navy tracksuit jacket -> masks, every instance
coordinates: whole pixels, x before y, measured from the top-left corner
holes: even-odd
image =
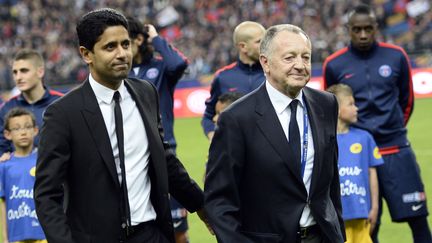
[[[251,66],[243,63],[238,59],[237,61],[220,69],[215,73],[215,77],[212,83],[210,93],[211,96],[205,101],[206,107],[205,112],[201,123],[206,135],[215,129],[212,119],[215,114],[215,107],[219,96],[228,92],[238,92],[244,94],[249,93],[259,87],[265,80],[264,72],[259,62]]]
[[[151,58],[149,62],[136,65],[134,64],[129,75],[131,77],[146,80],[154,84],[158,90],[160,102],[160,109],[162,120],[162,124],[164,131],[164,139],[175,151],[176,143],[173,130],[174,118],[173,108],[174,98],[173,98],[175,87],[183,74],[188,65],[188,62],[185,56],[175,48],[168,44],[168,42],[159,36],[152,39],[152,44],[156,52],[160,54],[161,58]]]
[[[380,149],[403,147],[408,145],[406,125],[412,113],[414,104],[413,86],[411,74],[411,69],[408,56],[402,48],[394,45],[380,42],[374,44],[370,51],[366,52],[360,51],[356,49],[351,45],[340,50],[328,57],[324,63],[323,69],[324,75],[324,82],[326,88],[334,84],[341,83],[347,84],[353,89],[356,105],[359,108],[358,113],[358,122],[354,125],[371,133],[375,139]]]

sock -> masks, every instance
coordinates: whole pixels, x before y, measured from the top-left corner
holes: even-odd
[[[416,217],[408,220],[408,223],[411,229],[413,237],[414,243],[432,243],[432,237],[430,229],[427,220],[425,216],[420,216],[422,217]]]

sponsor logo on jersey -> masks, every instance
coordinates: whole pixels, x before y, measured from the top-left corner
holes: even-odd
[[[150,79],[155,79],[159,74],[159,70],[156,68],[151,68],[149,69],[148,69],[146,73],[146,77]]]
[[[351,74],[345,74],[344,77],[345,79],[349,79],[354,76],[354,73],[349,73]]]
[[[424,204],[419,204],[417,205],[412,205],[411,209],[413,210],[411,211],[417,211],[424,206],[422,205]]]
[[[392,70],[390,66],[388,65],[382,65],[381,68],[380,66],[378,71],[381,76],[387,78],[385,77],[389,77],[392,73]]]

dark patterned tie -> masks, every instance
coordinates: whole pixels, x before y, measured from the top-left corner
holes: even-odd
[[[126,223],[126,225],[122,225],[123,228],[127,225],[130,226],[131,224],[129,202],[128,197],[128,193],[126,181],[125,165],[124,148],[124,137],[123,128],[122,111],[120,105],[120,94],[118,90],[114,94],[113,98],[115,102],[115,106],[114,110],[115,120],[116,133],[118,146],[121,172],[121,190],[122,188],[121,203],[122,203],[121,210],[123,224]]]
[[[291,115],[289,125],[289,143],[292,149],[293,153],[293,158],[294,158],[296,162],[300,164],[301,157],[300,152],[301,154],[300,143],[301,143],[300,139],[300,135],[299,128],[296,117],[297,111],[297,107],[299,102],[296,98],[290,103]]]

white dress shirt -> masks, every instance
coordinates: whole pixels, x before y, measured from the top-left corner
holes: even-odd
[[[289,105],[293,99],[292,99],[279,91],[275,88],[266,80],[266,88],[272,104],[275,110],[286,137],[288,141],[289,135],[289,125],[291,114],[291,110]],[[303,177],[303,181],[308,194],[309,196],[309,193],[312,175],[314,154],[314,150],[312,134],[310,123],[310,119],[308,117],[308,141],[306,161],[305,169]],[[295,99],[299,100],[299,104],[297,108],[297,112],[296,117],[298,123],[301,142],[301,148],[303,147],[304,137],[304,110],[306,107],[303,98],[303,91],[301,90],[299,94]],[[306,204],[301,216],[299,223],[300,227],[307,227],[316,224],[316,223],[312,215],[308,204]],[[303,148],[301,151],[302,160],[303,158]]]
[[[156,219],[156,213],[151,203],[150,199],[151,183],[148,174],[149,157],[150,153],[148,145],[148,139],[142,118],[135,102],[126,88],[123,81],[118,89],[120,96],[120,106],[122,110],[124,139],[125,170],[131,220],[131,225],[136,225],[140,223]],[[111,145],[116,166],[117,173],[120,184],[122,180],[120,163],[115,124],[114,110],[115,102],[113,98],[115,90],[110,89],[98,83],[90,74],[89,79],[90,84],[96,96],[107,130]]]

